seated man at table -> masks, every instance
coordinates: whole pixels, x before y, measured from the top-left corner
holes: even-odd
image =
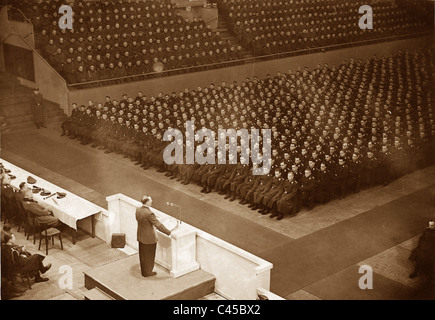
[[[33,199],[33,195],[32,190],[29,188],[25,190],[23,202],[23,206],[26,211],[34,215],[36,222],[41,224],[45,224],[49,227],[56,227],[60,226],[60,222],[57,218],[53,216],[52,212],[41,206],[37,201]]]
[[[1,183],[1,204],[2,204],[1,208],[2,216],[5,216],[9,218],[16,219],[16,206],[15,199],[14,190],[11,184],[11,180],[9,176],[9,175],[6,174],[2,176]]]
[[[23,202],[24,201],[25,193],[28,191],[26,190],[31,190],[27,184],[25,183],[27,182],[21,182],[19,186],[19,192],[18,190],[15,194],[15,198],[19,201]]]

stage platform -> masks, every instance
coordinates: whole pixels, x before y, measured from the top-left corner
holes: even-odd
[[[200,269],[175,279],[171,277],[168,270],[163,268],[156,264],[154,270],[158,275],[146,278],[141,276],[138,253],[128,257],[84,272],[85,280],[85,287],[89,290],[97,288],[113,299],[118,300],[196,300],[214,292],[215,278],[214,276]]]

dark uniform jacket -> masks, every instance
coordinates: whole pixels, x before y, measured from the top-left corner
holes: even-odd
[[[137,238],[138,242],[145,244],[153,244],[157,242],[157,238],[154,227],[165,234],[170,235],[170,231],[157,219],[154,213],[152,213],[148,206],[143,206],[136,209],[136,218],[138,225],[137,234]]]

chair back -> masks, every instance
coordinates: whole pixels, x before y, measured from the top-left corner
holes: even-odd
[[[34,220],[34,224],[42,233],[44,230],[46,234],[47,230],[48,229],[49,229],[48,225],[45,223],[38,222],[35,218]]]
[[[27,222],[30,227],[34,227],[38,226],[36,224],[36,220],[33,214],[34,213],[32,213],[27,210],[26,210],[23,208],[25,211],[26,212]]]
[[[18,211],[18,216],[20,220],[26,222],[27,220],[27,215],[26,210],[25,210],[22,202],[19,198],[15,198]]]

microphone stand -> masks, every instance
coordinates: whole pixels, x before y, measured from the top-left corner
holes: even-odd
[[[176,221],[177,219],[177,225],[173,230],[177,228],[177,227],[181,225],[181,222],[182,224],[180,217],[181,219],[181,207],[178,205],[173,203],[167,202],[168,207],[169,206],[176,207],[178,209],[177,212]]]

